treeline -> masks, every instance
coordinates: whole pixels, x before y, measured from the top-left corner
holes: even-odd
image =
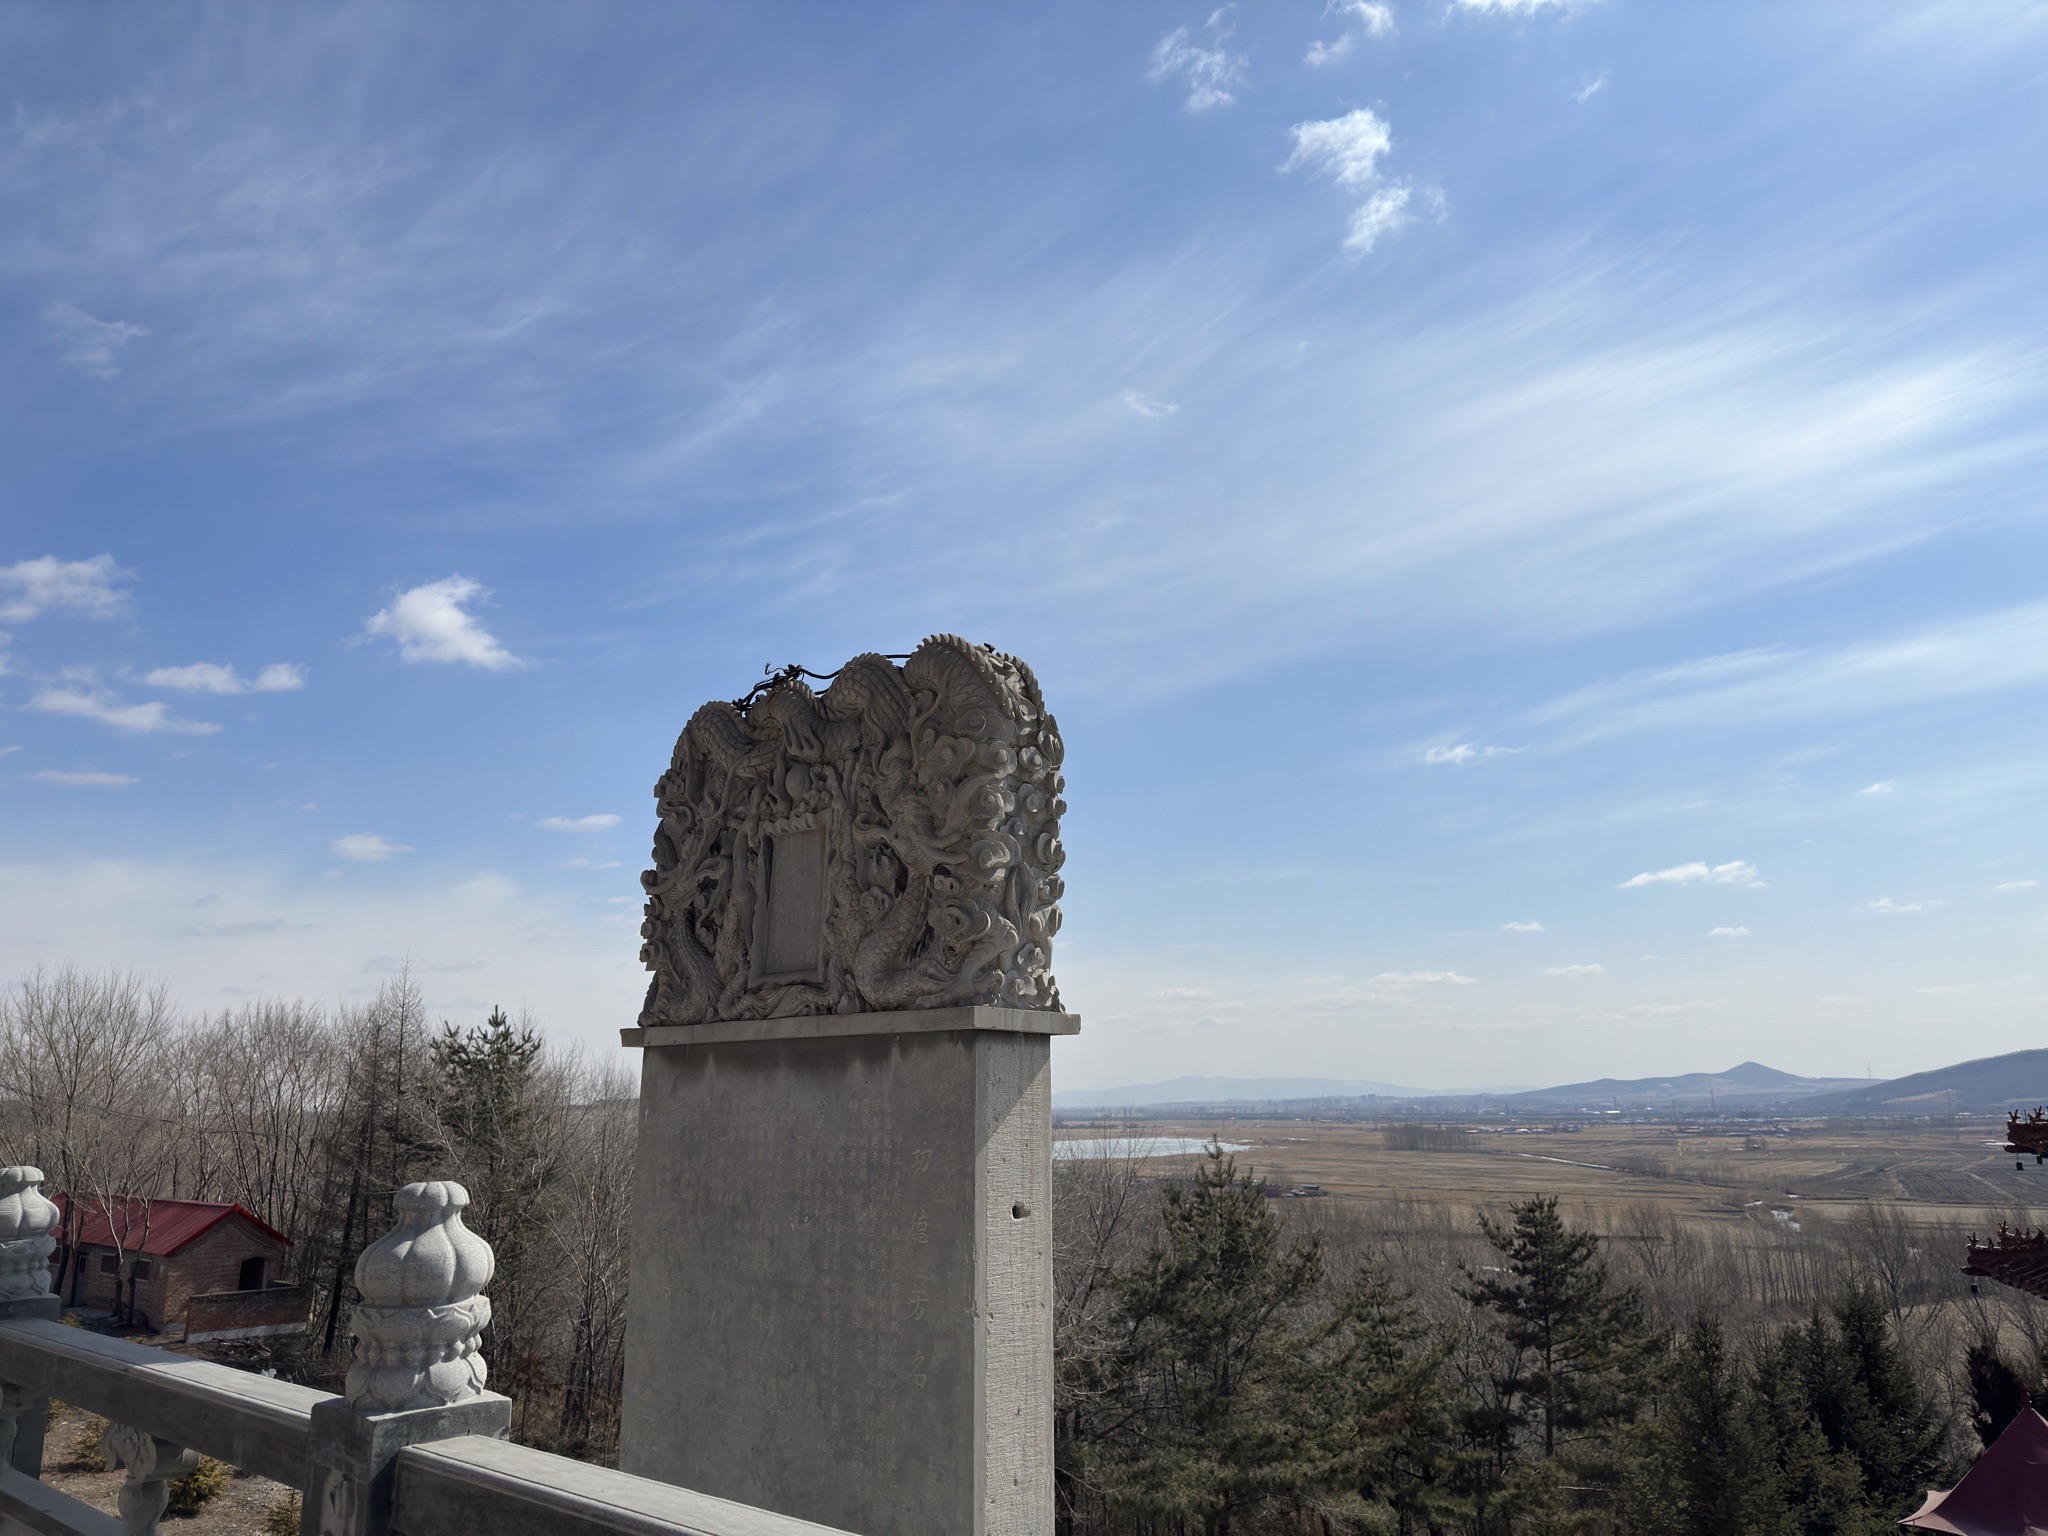
[[[337,1390],[348,1365],[354,1258],[391,1225],[390,1191],[417,1178],[456,1178],[473,1196],[466,1223],[494,1246],[498,1267],[488,1290],[494,1317],[483,1344],[492,1386],[515,1399],[515,1438],[591,1460],[616,1459],[634,1139],[633,1083],[622,1073],[546,1047],[534,1029],[495,1013],[487,1024],[459,1030],[428,1020],[417,986],[400,976],[368,1003],[328,1010],[297,1002],[256,1002],[205,1018],[180,1017],[163,990],[131,976],[67,971],[32,976],[0,996],[0,1157],[44,1169],[48,1189],[118,1217],[120,1196],[238,1201],[291,1239],[286,1278],[315,1288],[310,1334],[244,1345],[250,1363]],[[117,1219],[116,1240],[139,1246],[145,1234]]]
[[[1852,1224],[1768,1213],[1706,1226],[1645,1206],[1598,1214],[1599,1235],[1547,1198],[1484,1218],[1422,1201],[1279,1201],[1219,1152],[1192,1179],[1160,1180],[1138,1155],[1055,1164],[1057,1509],[1062,1536],[1337,1536],[1352,1533],[1872,1536],[1953,1477],[2041,1385],[2048,1309],[1999,1286],[1977,1295],[1956,1270],[1965,1235],[1874,1206]],[[129,976],[34,976],[0,995],[0,1159],[42,1166],[51,1187],[108,1209],[120,1195],[239,1201],[292,1239],[287,1277],[314,1287],[311,1333],[239,1346],[246,1364],[337,1389],[347,1368],[355,1256],[390,1225],[389,1191],[417,1177],[454,1177],[472,1192],[469,1222],[497,1251],[485,1352],[493,1385],[514,1397],[516,1438],[594,1461],[616,1460],[636,1113],[629,1078],[558,1051],[505,1015],[461,1031],[431,1020],[405,977],[359,1007],[263,1002],[202,1018],[180,1017],[163,992]]]
[[[1153,1180],[1137,1157],[1059,1164],[1056,1203],[1058,1523],[1062,1536],[1224,1536],[1228,1533],[1637,1533],[1678,1536],[1875,1536],[1915,1509],[1927,1487],[1948,1485],[2019,1408],[2021,1387],[2040,1376],[2029,1298],[1976,1298],[1955,1268],[1960,1247],[1918,1269],[1904,1264],[1884,1218],[1857,1234],[1753,1228],[1757,1252],[1800,1246],[1819,1255],[1804,1266],[1805,1295],[1785,1294],[1783,1264],[1739,1264],[1695,1245],[1691,1272],[1677,1227],[1618,1245],[1569,1221],[1554,1198],[1537,1197],[1476,1221],[1397,1202],[1355,1221],[1335,1202],[1274,1202],[1259,1179],[1217,1151],[1187,1180]],[[1743,1274],[1769,1282],[1776,1294],[1758,1296]]]

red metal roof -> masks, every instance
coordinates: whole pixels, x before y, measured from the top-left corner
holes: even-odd
[[[146,1200],[119,1195],[107,1203],[91,1197],[79,1203],[79,1229],[75,1238],[81,1245],[116,1247],[114,1227],[108,1222],[109,1207],[121,1234],[120,1247],[127,1252],[169,1257],[232,1215],[240,1215],[262,1232],[288,1245],[291,1240],[239,1204],[167,1199]],[[67,1219],[57,1228],[60,1236],[67,1233],[71,1201],[61,1192],[53,1197]]]
[[[1984,1452],[1955,1487],[1945,1492],[1930,1491],[1921,1509],[1899,1523],[1911,1529],[1946,1533],[1950,1536],[2022,1536],[2048,1527],[2048,1422],[2028,1405]]]

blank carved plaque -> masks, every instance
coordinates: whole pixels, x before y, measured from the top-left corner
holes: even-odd
[[[791,667],[738,703],[707,703],[691,718],[655,791],[660,816],[646,888],[642,959],[653,975],[638,1022],[644,1026],[981,1005],[1059,1012],[1061,1003],[1049,964],[1059,922],[1063,744],[1029,667],[1012,657],[943,634],[925,640],[901,667],[879,654],[855,657],[816,692]]]
[[[758,981],[820,980],[824,938],[824,874],[826,843],[824,830],[815,828],[774,833],[764,837],[763,862],[766,896],[762,909]]]

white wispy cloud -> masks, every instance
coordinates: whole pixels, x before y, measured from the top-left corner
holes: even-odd
[[[1284,172],[1304,168],[1325,174],[1336,184],[1348,187],[1363,187],[1376,180],[1378,163],[1392,148],[1391,131],[1386,121],[1370,109],[1360,108],[1336,118],[1296,123],[1291,130],[1295,148],[1281,167]]]
[[[45,322],[59,345],[63,361],[74,369],[94,377],[110,378],[118,374],[117,353],[129,342],[149,334],[146,328],[126,322],[101,320],[70,303],[58,302],[45,309]]]
[[[1625,1011],[1629,1016],[1661,1018],[1680,1018],[1711,1011],[1723,1006],[1719,1000],[1694,999],[1685,1002],[1653,1004],[1648,1003],[1632,1005]]]
[[[1402,988],[1437,985],[1464,986],[1474,984],[1475,979],[1452,970],[1435,970],[1422,969],[1384,972],[1373,977],[1370,984]]]
[[[1917,901],[1899,902],[1887,895],[1869,903],[1869,909],[1880,914],[1899,914],[1917,912],[1924,909],[1924,903]]]
[[[0,569],[0,598],[0,622],[24,623],[46,612],[61,609],[100,619],[115,617],[124,610],[127,595],[116,584],[131,579],[133,573],[117,568],[111,555],[101,555],[86,560],[68,561],[51,556],[22,560]]]
[[[2035,879],[2017,879],[1999,883],[1992,888],[1996,892],[2008,892],[2034,889],[2041,883]]]
[[[1312,41],[1304,62],[1319,67],[1340,62],[1354,51],[1359,33],[1375,38],[1392,35],[1395,25],[1392,7],[1376,0],[1339,0],[1326,8],[1326,14],[1335,15],[1356,26],[1357,31],[1347,30],[1331,41]]]
[[[1231,667],[1316,650],[1333,637],[1424,624],[1587,633],[1650,612],[1663,617],[1853,561],[1936,524],[2041,420],[2035,354],[1981,348],[1981,331],[1849,294],[1817,307],[1787,277],[1846,259],[1859,189],[1816,188],[1811,212],[1735,261],[1669,258],[1646,267],[1604,245],[1616,282],[1589,281],[1585,249],[1532,249],[1509,302],[1479,284],[1468,304],[1389,329],[1382,315],[1322,313],[1317,344],[1291,388],[1251,367],[1236,370],[1234,452],[1289,462],[1288,506],[1317,536],[1249,535],[1199,509],[1207,459],[1160,477],[1153,503],[1200,522],[1201,561],[1147,517],[1073,507],[1105,582],[1127,576],[1150,649],[1174,667],[1116,665],[1162,688],[1216,666],[1215,632],[1232,634]],[[928,457],[912,505],[954,505],[994,467],[1021,517],[1052,503],[1040,479],[1106,485],[1091,452],[1051,441],[1046,406],[1081,377],[1119,377],[1138,333],[1214,361],[1245,356],[1290,312],[1277,295],[1238,304],[1228,263],[1193,247],[1175,265],[1105,282],[1061,317],[1013,306],[877,312],[875,332],[917,343],[750,351],[709,402],[649,394],[643,421],[615,420],[620,370],[706,344],[733,291],[657,311],[637,262],[666,245],[640,168],[612,176],[541,141],[450,144],[446,168],[424,166],[403,112],[284,114],[234,147],[218,141],[187,94],[250,84],[216,75],[219,50],[192,37],[163,65],[180,88],[17,140],[4,180],[12,202],[74,188],[64,239],[9,221],[9,259],[89,272],[97,292],[137,292],[156,313],[208,315],[166,355],[181,421],[302,418],[369,401],[377,432],[429,444],[515,444],[542,413],[554,430],[601,404],[635,484],[654,484],[729,447],[851,440],[938,444],[948,422],[972,469]],[[852,593],[894,532],[867,513],[818,529],[792,573]],[[976,395],[933,364],[932,336],[945,329],[1044,389]],[[488,231],[543,227],[546,209],[587,194],[591,209],[547,256]],[[452,176],[473,201],[419,217],[421,174]],[[938,560],[965,534],[934,516],[914,536]],[[461,58],[459,39],[425,26],[422,57]],[[988,204],[988,238],[1009,247],[1025,229]],[[1387,425],[1368,445],[1344,427],[1362,408]],[[772,124],[739,151],[765,164]],[[1204,307],[1215,323],[1176,329],[1171,319]],[[1731,141],[1720,171],[1755,163]],[[1367,509],[1356,501],[1363,475],[1381,489]],[[288,41],[302,59],[318,51],[302,31]],[[826,422],[786,439],[775,424]]]
[[[424,958],[408,954],[401,956],[375,956],[363,963],[362,970],[369,974],[396,975],[402,972],[427,975],[442,975],[478,971],[486,968],[486,961],[472,957],[448,958]]]
[[[379,833],[357,833],[337,837],[330,844],[330,850],[340,858],[354,862],[371,863],[388,861],[398,855],[414,851],[410,846],[394,843]]]
[[[1745,926],[1719,926],[1709,930],[1708,937],[1723,937],[1734,938],[1748,936],[1751,931]]]
[[[137,776],[110,772],[43,769],[22,775],[28,781],[76,787],[121,787],[141,782]]]
[[[1220,11],[1210,18],[1210,28],[1219,32],[1215,47],[1205,47],[1194,41],[1188,28],[1181,27],[1161,38],[1152,55],[1149,78],[1156,84],[1172,79],[1184,80],[1189,90],[1185,103],[1187,111],[1198,113],[1234,102],[1234,90],[1241,82],[1246,61],[1243,56],[1230,54],[1226,46],[1230,31],[1221,23],[1225,13]]]
[[[1281,171],[1304,169],[1322,174],[1337,185],[1360,192],[1379,181],[1379,163],[1393,148],[1389,123],[1369,108],[1358,108],[1340,117],[1296,123],[1292,128],[1293,148]],[[1351,215],[1342,248],[1356,257],[1370,253],[1385,236],[1412,221],[1413,190],[1404,184],[1375,187]]]
[[[31,708],[45,713],[91,719],[120,731],[143,734],[211,735],[222,729],[217,723],[187,720],[172,715],[164,702],[125,703],[105,689],[66,686],[41,689],[31,698]]]
[[[1502,930],[1510,932],[1544,932],[1543,924],[1536,920],[1515,920],[1502,924]]]
[[[1894,781],[1888,780],[1874,782],[1857,791],[1860,795],[1871,796],[1882,796],[1890,794],[1895,787]]]
[[[1383,237],[1413,220],[1407,211],[1412,192],[1405,184],[1379,189],[1354,211],[1348,226],[1344,246],[1347,251],[1360,255],[1369,254]]]
[[[1954,518],[2042,420],[2036,352],[1987,346],[1966,306],[1927,291],[1928,310],[1839,289],[1817,303],[1808,278],[1896,238],[1895,204],[1865,209],[1870,190],[1807,186],[1809,213],[1724,254],[1693,241],[1646,263],[1631,242],[1532,246],[1505,302],[1482,283],[1450,313],[1318,315],[1318,344],[1292,390],[1253,367],[1236,369],[1236,452],[1290,465],[1286,506],[1322,537],[1248,536],[1197,508],[1214,463],[1194,456],[1153,497],[1199,527],[1203,561],[1141,515],[1097,520],[1090,564],[1146,608],[1133,626],[1176,671],[1216,670],[1214,634],[1263,635],[1230,647],[1231,667],[1414,621],[1515,632],[1548,622],[1582,634],[1650,612],[1661,618],[1854,561]],[[652,304],[644,253],[673,246],[644,185],[665,161],[589,163],[549,140],[459,133],[469,110],[444,102],[418,126],[402,111],[344,110],[343,84],[312,69],[321,44],[303,27],[278,40],[294,68],[224,75],[216,41],[197,33],[149,64],[168,84],[18,135],[2,173],[10,207],[69,188],[62,228],[13,219],[0,237],[17,268],[88,274],[95,291],[139,294],[137,315],[206,315],[164,353],[180,421],[305,418],[368,401],[378,412],[366,430],[433,444],[526,446],[536,415],[558,429],[599,404],[632,474],[682,444],[743,444],[748,454],[823,440],[938,443],[941,415],[976,462],[967,476],[931,460],[910,505],[944,506],[1002,474],[1021,516],[1052,503],[1038,479],[1107,484],[1078,450],[1048,452],[1047,401],[1068,398],[1057,358],[1085,376],[1141,332],[1217,361],[1243,357],[1291,313],[1276,294],[1241,304],[1231,264],[1193,246],[1174,264],[1099,283],[1094,305],[877,311],[876,334],[956,332],[1045,386],[1039,397],[934,387],[929,345],[754,350],[708,403],[655,390],[640,421],[617,416],[621,371],[716,343],[715,321],[745,290],[703,291],[701,306]],[[893,546],[889,527],[851,514],[804,544],[790,571],[853,593],[869,580],[862,552]],[[221,92],[271,129],[228,144],[190,103]],[[1767,162],[1735,134],[1701,171],[1740,187]],[[544,227],[547,209],[581,196],[591,210],[546,247],[492,233]],[[982,204],[991,253],[1030,233],[1023,205]],[[767,164],[781,125],[737,123],[740,163]],[[423,21],[420,56],[452,68],[468,41]],[[290,79],[302,80],[321,109],[258,116]],[[961,534],[935,516],[913,535],[937,560]],[[444,175],[465,194],[422,206],[416,194]],[[1369,437],[1344,429],[1363,409],[1386,426]],[[1218,317],[1200,328],[1159,323],[1200,309]],[[824,424],[779,439],[775,422]],[[1083,185],[1088,166],[1046,167]]]
[[[1395,29],[1395,18],[1391,6],[1378,0],[1338,0],[1327,8],[1330,13],[1350,18],[1369,37],[1380,37],[1391,35]]]
[[[365,620],[366,634],[395,640],[405,661],[464,664],[498,672],[526,665],[485,628],[468,606],[489,596],[482,584],[458,574],[404,591],[387,606]]]
[[[252,677],[243,677],[232,666],[201,662],[184,666],[157,668],[146,674],[144,680],[150,686],[188,692],[200,692],[221,695],[237,695],[300,690],[305,684],[305,670],[299,665],[282,663],[265,666]]]
[[[1461,765],[1502,755],[1512,755],[1521,749],[1472,743],[1463,743],[1452,745],[1431,747],[1425,752],[1423,760],[1428,765]]]
[[[1603,70],[1584,86],[1572,93],[1574,101],[1583,104],[1604,88],[1609,78],[1607,72]]]
[[[1762,887],[1762,882],[1755,867],[1747,861],[1738,860],[1711,866],[1703,861],[1695,861],[1652,872],[1642,872],[1622,882],[1618,888],[1627,889],[1662,884],[1686,885],[1695,884],[1727,884],[1748,887]]]
[[[289,931],[310,929],[311,924],[294,924],[278,918],[269,918],[226,922],[198,924],[178,931],[183,936],[227,939],[281,933]]]
[[[1676,726],[1808,717],[1818,714],[1896,708],[1915,702],[2036,686],[2048,680],[2048,601],[2004,609],[1943,625],[1923,627],[1829,649],[1799,651],[1768,647],[1732,652],[1623,675],[1570,693],[1531,712],[1531,722],[1581,725],[1572,739],[1589,740],[1627,732]]]
[[[1563,977],[1605,975],[1605,966],[1598,963],[1577,963],[1546,968],[1545,974]]]
[[[1454,0],[1455,6],[1460,9],[1482,13],[1529,14],[1547,10],[1565,11],[1577,8],[1587,0]]]
[[[1121,400],[1131,411],[1146,419],[1161,419],[1175,414],[1179,408],[1178,403],[1168,402],[1143,392],[1133,390],[1124,392]]]
[[[621,819],[617,814],[599,813],[577,817],[549,816],[538,821],[536,825],[547,830],[574,833],[587,833],[605,830],[617,826]]]

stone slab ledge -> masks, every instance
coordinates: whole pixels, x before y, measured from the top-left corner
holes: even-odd
[[[891,1011],[623,1028],[620,1032],[622,1046],[643,1048],[740,1042],[798,1040],[868,1035],[978,1031],[1055,1035],[1078,1034],[1081,1024],[1080,1016],[1059,1012],[980,1006]]]

